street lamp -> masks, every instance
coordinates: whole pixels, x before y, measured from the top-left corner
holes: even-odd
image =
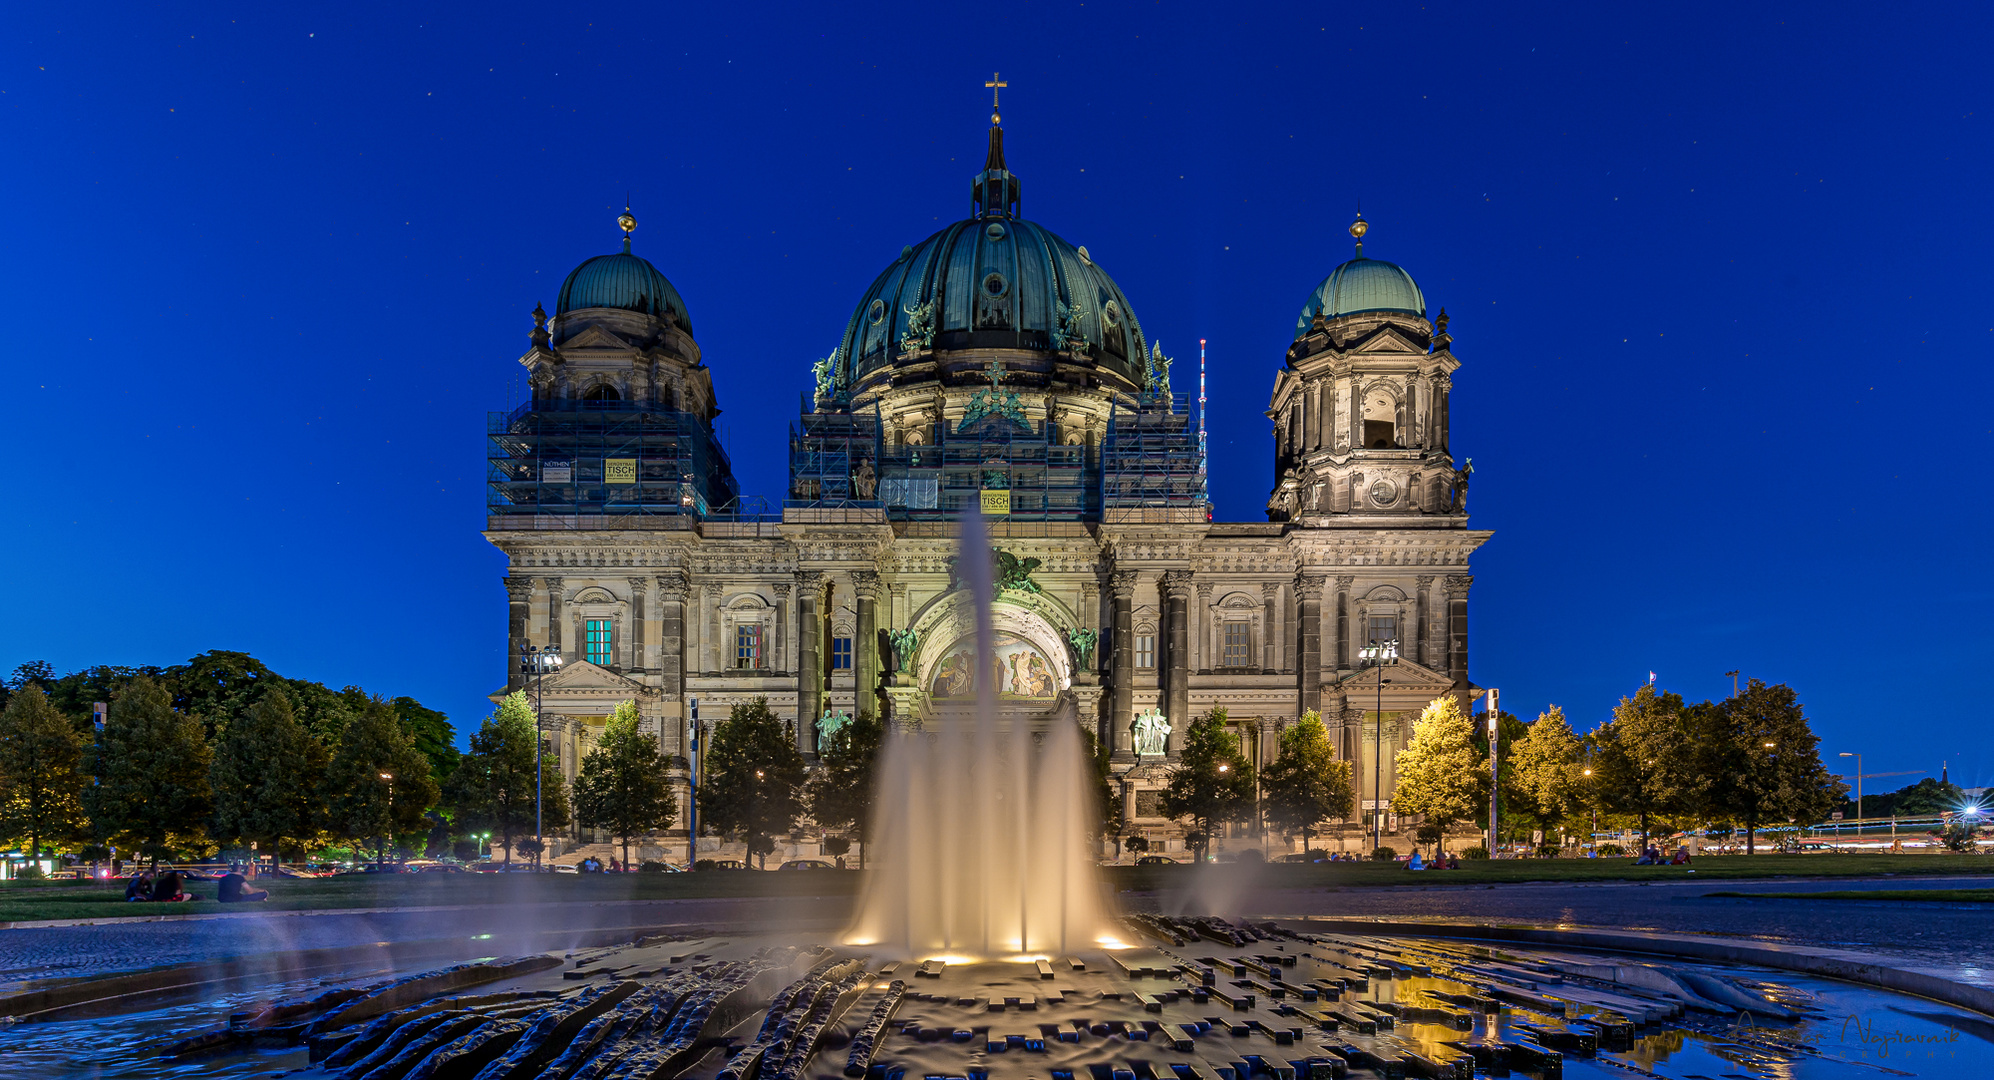
[[[1384,667],[1397,663],[1399,641],[1394,639],[1387,641],[1374,641],[1359,652],[1364,666],[1377,668],[1377,717],[1374,741],[1373,830],[1373,852],[1381,845],[1381,829],[1383,809],[1382,788],[1382,733],[1384,719],[1382,709],[1382,686],[1388,681],[1384,677]]]
[[[542,850],[535,853],[535,867],[537,871],[544,848],[542,794],[542,778],[544,755],[542,740],[542,680],[546,674],[558,672],[562,664],[562,658],[557,647],[551,644],[543,648],[529,645],[524,651],[521,660],[521,671],[534,677],[535,690],[535,796],[536,822],[535,837]]]
[[[1596,858],[1596,843],[1598,807],[1597,808],[1596,785],[1588,782],[1588,801],[1591,812],[1591,826],[1588,838],[1588,845]],[[1594,774],[1594,770],[1588,766],[1582,770],[1582,774],[1589,782]]]
[[[1500,782],[1498,748],[1499,714],[1499,690],[1492,688],[1488,690],[1489,699],[1487,723],[1488,727],[1491,776],[1491,789],[1489,813],[1489,832],[1487,852],[1490,858],[1495,858],[1498,847],[1498,815]]]
[[[1861,825],[1863,816],[1862,805],[1863,756],[1859,753],[1842,752],[1838,755],[1843,758],[1854,757],[1857,762],[1857,814],[1856,825],[1858,842],[1861,835]]]
[[[393,774],[386,772],[380,772],[377,776],[387,782],[388,788],[389,821],[388,826],[388,837],[392,839],[393,831]],[[377,855],[377,865],[384,865],[385,859],[385,843]]]

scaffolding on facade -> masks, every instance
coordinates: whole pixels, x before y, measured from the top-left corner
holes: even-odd
[[[741,503],[729,461],[704,419],[696,414],[653,410],[635,402],[545,400],[528,402],[510,411],[488,413],[488,527],[497,530],[578,529],[687,529],[708,516],[731,517]]]
[[[1205,510],[1208,498],[1205,452],[1200,435],[1201,415],[1192,411],[1188,394],[1140,399],[1132,405],[1117,402],[1111,414],[1101,454],[1103,504],[1110,512],[1140,509]]]

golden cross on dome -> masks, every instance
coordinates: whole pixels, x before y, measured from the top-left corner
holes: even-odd
[[[1001,122],[998,106],[999,90],[1008,87],[1008,83],[1002,80],[998,73],[993,72],[992,78],[984,83],[985,87],[993,90],[993,110],[991,121],[994,125]]]
[[[993,359],[983,370],[989,377],[993,393],[998,390],[1000,381],[1008,375],[1006,369],[997,361]]]

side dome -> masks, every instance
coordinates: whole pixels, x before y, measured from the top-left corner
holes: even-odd
[[[612,308],[664,318],[668,315],[686,334],[691,335],[692,330],[683,300],[666,277],[647,260],[627,251],[589,258],[568,275],[558,294],[556,317],[587,308]]]
[[[1098,366],[1114,370],[1132,384],[1141,384],[1146,354],[1145,338],[1125,294],[1089,254],[1036,223],[1014,218],[974,218],[954,223],[902,252],[862,296],[843,337],[840,350],[853,385],[895,363],[904,350],[903,339],[933,335],[921,346],[935,349],[1008,348],[1053,352],[1084,348]],[[915,323],[926,322],[927,330],[909,335]]]
[[[1331,318],[1347,315],[1380,312],[1406,314],[1424,318],[1426,309],[1422,293],[1410,275],[1397,265],[1388,261],[1364,258],[1361,254],[1332,271],[1310,295],[1298,319],[1295,337],[1299,339],[1308,333],[1316,314]]]

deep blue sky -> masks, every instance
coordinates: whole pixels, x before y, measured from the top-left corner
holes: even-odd
[[[1374,256],[1399,261],[1454,318],[1454,447],[1475,459],[1474,524],[1497,531],[1476,561],[1472,674],[1526,716],[1556,701],[1584,728],[1653,671],[1691,698],[1724,696],[1730,668],[1797,687],[1829,754],[1864,750],[1870,771],[1952,768],[1967,783],[1994,775],[1994,730],[1979,704],[1987,664],[1989,377],[1989,8],[1964,4],[1882,13],[1872,5],[1566,6],[1492,15],[1485,5],[1090,3],[756,5],[348,5],[313,13],[224,5],[15,8],[0,80],[0,292],[15,320],[4,380],[14,488],[0,553],[17,571],[0,625],[0,664],[170,663],[216,646],[251,651],[284,674],[413,695],[472,728],[505,667],[502,560],[482,539],[484,411],[513,403],[532,310],[582,258],[612,250],[626,191],[641,222],[636,244],[683,292],[726,413],[721,424],[746,492],[781,494],[784,424],[864,287],[906,245],[965,213],[990,106],[982,81],[1001,69],[1009,156],[1029,216],[1094,253],[1187,374],[1198,337],[1211,339],[1212,485],[1221,519],[1258,519],[1270,481],[1270,383],[1307,292],[1351,250],[1344,229],[1361,199]]]

